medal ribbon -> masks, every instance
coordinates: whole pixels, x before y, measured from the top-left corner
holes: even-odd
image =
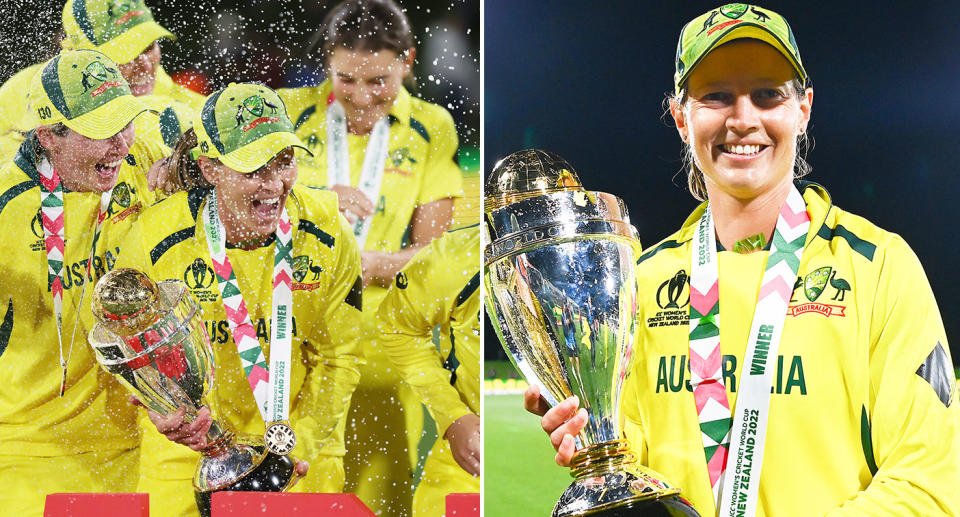
[[[259,410],[265,422],[279,422],[288,420],[289,410],[289,388],[290,376],[292,299],[291,276],[292,228],[286,210],[282,210],[276,233],[272,282],[273,286],[271,314],[271,348],[269,369],[247,309],[229,258],[226,253],[226,240],[223,226],[219,218],[215,191],[211,191],[204,208],[203,219],[209,250],[228,323],[237,348],[239,357]]]
[[[334,100],[328,104],[326,115],[328,186],[342,185],[351,186],[350,175],[350,164],[348,151],[346,118],[344,109],[338,101]],[[385,116],[375,124],[371,132],[365,152],[358,189],[376,205],[378,201],[387,155],[390,132],[389,118]],[[363,249],[371,224],[372,216],[357,220],[352,227],[360,248]]]
[[[720,516],[736,515],[746,503],[746,516],[755,514],[766,433],[772,375],[788,306],[810,224],[803,196],[792,186],[786,201],[781,207],[754,314],[741,372],[736,414],[732,414],[723,381],[720,339],[719,274],[713,218],[709,203],[695,231],[691,261],[689,359],[691,378],[709,475]],[[725,476],[727,466],[733,464],[732,476]]]
[[[76,319],[67,357],[64,359],[62,347],[63,342],[62,335],[63,310],[62,306],[63,288],[63,272],[65,251],[63,190],[61,179],[45,157],[38,167],[40,183],[40,197],[41,215],[48,270],[48,289],[53,300],[54,312],[58,337],[59,361],[62,371],[62,375],[59,394],[63,397],[66,387],[67,364],[72,356],[72,347],[79,315]],[[82,283],[81,294],[77,307],[82,307],[86,284],[89,279],[94,256],[101,229],[112,195],[112,188],[101,194],[100,204],[92,241],[90,255],[87,261],[86,276]]]

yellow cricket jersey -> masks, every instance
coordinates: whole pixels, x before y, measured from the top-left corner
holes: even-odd
[[[198,111],[201,109],[206,98],[203,94],[195,92],[174,82],[161,66],[156,67],[155,83],[153,95],[170,99],[179,103],[186,105],[191,110]],[[186,120],[187,124],[191,123],[192,118]]]
[[[97,365],[86,339],[93,322],[90,306],[93,285],[88,285],[81,306],[80,301],[82,287],[98,279],[115,265],[120,250],[107,244],[110,239],[124,235],[144,206],[130,177],[143,174],[134,163],[142,163],[131,155],[122,166],[118,183],[115,187],[89,277],[86,272],[100,200],[100,193],[64,191],[65,255],[63,275],[63,351],[65,359],[72,352],[68,365],[67,388],[64,398],[59,397],[61,374],[57,333],[52,298],[48,289],[48,272],[43,228],[40,217],[40,189],[37,162],[32,145],[35,137],[31,132],[16,157],[0,169],[0,242],[6,257],[0,264],[0,376],[6,386],[0,393],[0,455],[55,456],[94,451],[128,449],[138,446],[136,411],[127,401],[127,392]],[[79,312],[81,318],[73,333]]]
[[[286,209],[293,227],[293,334],[290,382],[290,422],[298,437],[294,455],[309,462],[322,456],[342,456],[344,452],[343,420],[359,375],[358,324],[361,306],[359,253],[355,240],[338,212],[335,193],[297,186],[287,198]],[[205,326],[214,348],[215,384],[207,398],[217,418],[241,432],[262,436],[265,426],[245,375],[227,321],[208,248],[201,212],[208,190],[198,189],[176,194],[148,208],[120,246],[119,266],[138,268],[154,280],[173,279],[184,281],[202,308]],[[274,246],[272,241],[254,250],[228,249],[227,253],[265,356],[269,357],[272,270]],[[187,480],[191,477],[198,453],[168,440],[156,432],[145,433],[142,465],[144,469],[167,463],[180,465]]]
[[[407,237],[413,214],[417,207],[437,200],[462,196],[462,174],[455,160],[458,144],[457,134],[451,115],[443,108],[412,96],[402,87],[396,101],[388,116],[390,120],[390,143],[378,200],[373,200],[376,207],[364,250],[397,252],[408,244]],[[313,154],[312,158],[303,153],[297,158],[300,166],[299,183],[320,187],[327,187],[326,124],[326,108],[332,93],[329,80],[316,87],[277,90],[284,101],[291,120],[295,121],[296,133],[307,145]],[[358,185],[369,136],[347,134],[352,186]],[[363,293],[367,307],[376,308],[386,290],[378,286],[371,286]]]
[[[481,254],[479,224],[447,232],[418,252],[397,275],[379,309],[380,343],[400,372],[402,378],[412,386],[437,423],[438,434],[442,437],[451,423],[471,412],[479,415],[480,351],[480,278]],[[432,342],[432,330],[439,325],[440,350]]]
[[[806,183],[801,186],[811,223],[776,359],[759,493],[758,516],[953,515],[960,509],[960,411],[948,345],[935,299],[917,257],[902,239],[832,205],[829,195],[820,185]],[[705,516],[716,515],[690,380],[688,360],[689,281],[693,232],[704,209],[702,204],[676,233],[643,254],[638,262],[641,300],[638,336],[631,375],[626,383],[622,401],[626,436],[645,464],[664,475]],[[735,407],[746,344],[769,251],[742,255],[729,251],[719,251],[722,370],[731,407]]]

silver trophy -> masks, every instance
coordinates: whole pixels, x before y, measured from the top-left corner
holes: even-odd
[[[497,164],[485,185],[485,283],[487,312],[512,363],[530,384],[536,384],[551,407],[575,393],[588,412],[588,423],[577,439],[579,449],[571,463],[571,473],[575,480],[564,492],[552,512],[555,517],[591,515],[694,516],[699,514],[658,474],[637,464],[620,431],[620,392],[631,362],[639,292],[634,268],[642,250],[622,200],[608,193],[585,191],[571,166],[557,155],[539,150],[526,150],[512,154]]]
[[[98,322],[88,335],[100,366],[116,378],[150,410],[167,416],[182,406],[186,408],[185,422],[194,422],[214,381],[214,365],[211,345],[200,315],[200,308],[181,281],[169,280],[156,283],[136,269],[118,268],[99,279],[94,291],[93,311]],[[206,435],[207,447],[203,449],[193,480],[198,508],[204,517],[210,516],[210,495],[216,491],[287,491],[296,481],[295,458],[267,451],[260,436],[240,435],[215,419]]]

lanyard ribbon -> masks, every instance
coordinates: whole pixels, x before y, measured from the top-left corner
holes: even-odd
[[[326,114],[328,186],[342,185],[351,186],[350,175],[350,165],[347,141],[347,128],[345,110],[338,101],[334,100],[328,105]],[[390,133],[389,117],[385,117],[376,122],[371,132],[365,153],[358,188],[366,197],[376,204],[379,196],[384,170]],[[372,216],[359,219],[352,227],[360,248],[363,249],[371,224]]]
[[[65,251],[65,235],[63,191],[61,180],[48,160],[44,158],[38,168],[40,183],[40,207],[48,271],[48,290],[52,296],[58,339],[59,361],[62,371],[59,395],[63,397],[66,387],[67,364],[72,356],[72,351],[79,315],[76,318],[67,357],[64,359],[62,333],[63,311],[62,303],[63,291],[63,274]],[[103,222],[112,196],[112,188],[101,194],[99,209],[94,231],[90,255],[87,261],[86,277],[82,283],[80,299],[77,306],[82,307],[83,300]]]
[[[709,203],[696,228],[691,259],[689,345],[691,379],[711,485],[720,516],[755,515],[765,441],[772,376],[787,310],[810,224],[803,197],[794,185],[780,211],[756,306],[740,376],[740,388],[735,416],[731,411],[723,381],[720,339],[719,274],[713,218]],[[732,473],[726,473],[727,465],[733,465]]]
[[[208,246],[231,333],[234,339],[242,365],[260,412],[265,422],[285,422],[289,415],[289,390],[290,376],[292,299],[291,276],[292,228],[285,208],[283,208],[276,233],[272,282],[273,286],[271,316],[271,347],[269,368],[250,318],[229,258],[226,253],[224,228],[220,221],[217,207],[216,192],[211,190],[202,215]]]

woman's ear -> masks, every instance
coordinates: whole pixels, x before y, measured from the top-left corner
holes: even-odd
[[[215,187],[219,184],[220,175],[220,171],[216,164],[212,160],[205,156],[200,156],[198,159],[198,165],[205,180],[211,185]]]
[[[686,124],[685,114],[681,105],[674,97],[669,100],[669,107],[672,118],[674,119],[677,130],[683,142],[689,144],[688,138],[689,132],[688,126]]]
[[[412,68],[415,60],[416,54],[416,47],[410,47],[405,53],[403,57],[404,77],[408,75],[412,72]]]
[[[56,145],[55,136],[50,126],[41,126],[37,128],[36,133],[37,139],[42,147],[48,150],[53,149]]]
[[[801,111],[801,115],[798,127],[799,133],[802,134],[806,132],[812,114],[813,88],[807,88],[800,97],[799,102],[799,106]]]

